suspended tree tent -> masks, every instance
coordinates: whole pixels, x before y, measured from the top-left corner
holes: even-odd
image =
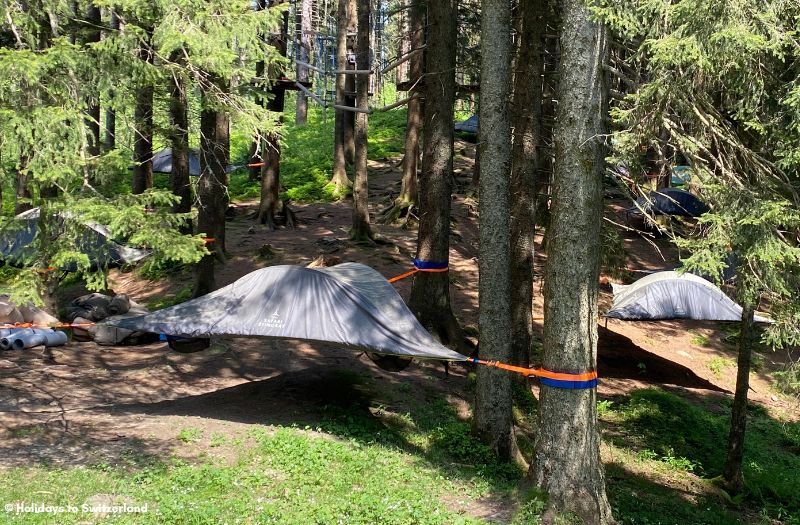
[[[644,212],[653,215],[665,215],[689,217],[697,217],[709,211],[709,207],[695,195],[684,190],[675,188],[665,188],[660,190],[648,193],[646,196],[639,197],[636,201],[636,205],[628,209],[627,212],[636,214]]]
[[[478,115],[473,115],[465,121],[456,123],[454,126],[454,130],[457,132],[476,134],[478,133]]]
[[[61,213],[50,226],[52,239],[69,238],[73,246],[88,256],[92,270],[107,267],[115,267],[135,263],[149,256],[151,252],[126,246],[114,240],[106,226],[89,221],[79,223],[67,213]],[[9,264],[16,266],[24,266],[35,258],[37,251],[38,226],[40,215],[40,208],[33,208],[14,217],[0,232],[0,259]],[[78,266],[72,263],[61,269],[74,272]]]
[[[742,308],[728,297],[725,293],[712,283],[698,276],[688,273],[680,274],[672,270],[649,275],[629,285],[612,284],[614,299],[612,308],[605,317],[628,320],[689,319],[700,320],[741,321]],[[770,320],[756,315],[755,322],[770,322]]]
[[[171,148],[164,148],[153,155],[152,162],[152,172],[170,174],[173,170],[173,156]],[[200,176],[200,160],[199,151],[195,149],[191,149],[188,154],[189,164],[189,174],[192,176]],[[229,173],[241,167],[241,165],[228,165],[225,171]]]
[[[329,343],[351,349],[392,356],[465,362],[466,357],[441,345],[421,326],[397,292],[385,278],[370,267],[355,263],[344,263],[328,268],[309,268],[286,265],[264,268],[251,273],[231,284],[204,296],[139,317],[108,321],[108,324],[129,330],[155,333],[186,338],[208,338],[212,336],[239,336],[290,339]]]

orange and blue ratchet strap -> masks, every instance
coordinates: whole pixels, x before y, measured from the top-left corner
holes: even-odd
[[[527,368],[501,363],[497,361],[483,360],[475,358],[467,358],[468,362],[490,366],[522,374],[526,376],[535,376],[539,378],[542,385],[558,388],[567,389],[587,389],[596,388],[598,384],[598,379],[597,372],[593,371],[585,373],[564,373],[545,370],[541,368]]]
[[[414,268],[411,270],[388,280],[388,282],[393,283],[400,280],[415,274],[418,272],[431,272],[435,273],[442,272],[447,272],[449,269],[447,262],[441,263],[425,261],[416,258],[412,260]]]

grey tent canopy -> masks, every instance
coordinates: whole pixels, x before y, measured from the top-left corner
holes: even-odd
[[[374,269],[358,263],[345,263],[327,268],[309,268],[287,265],[268,267],[250,273],[231,284],[204,296],[139,317],[106,321],[111,325],[126,329],[187,338],[201,338],[220,335],[291,339],[329,343],[351,349],[386,355],[454,361],[464,361],[466,357],[441,345],[421,326],[392,285]]]
[[[454,130],[457,132],[476,134],[478,133],[478,115],[473,115],[465,121],[456,123],[454,126]]]
[[[74,221],[67,212],[62,212],[55,218],[53,236],[62,236],[71,233],[76,237],[70,240],[77,249],[88,256],[92,270],[103,267],[114,267],[137,262],[149,256],[151,252],[126,246],[114,240],[106,226],[89,221],[82,222],[76,229],[74,224],[67,225],[67,221]],[[40,208],[33,208],[14,217],[4,228],[0,229],[0,259],[11,265],[20,266],[25,265],[36,256],[37,247],[35,241],[37,237]],[[63,270],[74,271],[78,268],[76,264],[70,264]]]
[[[674,188],[664,188],[657,191],[651,192],[646,196],[639,197],[636,201],[636,205],[627,210],[631,213],[639,213],[644,212],[657,215],[665,215],[691,217],[697,217],[709,211],[709,206],[693,194],[685,190]]]
[[[171,148],[165,148],[153,154],[152,163],[153,172],[169,174],[173,172],[173,156]],[[200,172],[200,158],[198,149],[191,149],[188,154],[189,166],[189,174],[192,176],[199,176]],[[240,167],[239,165],[228,165],[225,171],[229,173]]]
[[[740,321],[743,308],[729,298],[725,293],[712,283],[698,276],[688,273],[679,274],[673,271],[665,271],[649,275],[629,285],[612,284],[614,299],[612,308],[605,317],[630,320],[685,319],[727,321]],[[770,320],[756,315],[756,322],[770,322]]]

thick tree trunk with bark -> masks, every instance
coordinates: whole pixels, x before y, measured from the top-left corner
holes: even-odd
[[[294,223],[293,214],[279,198],[280,182],[280,162],[281,158],[280,139],[278,133],[272,133],[267,136],[262,153],[263,164],[261,168],[261,198],[259,206],[258,219],[261,224],[267,225],[271,230],[277,226],[276,213],[283,212],[286,226],[292,227]],[[277,126],[281,127],[283,120],[283,113],[285,105],[285,91],[278,83],[278,79],[284,74],[281,66],[273,63],[268,66],[268,75],[272,84],[270,91],[271,96],[267,104],[267,110],[279,114]],[[287,52],[288,24],[288,10],[284,14],[281,33],[270,37],[270,42],[280,55],[285,56]],[[277,0],[270,3],[270,7],[286,2],[285,0]]]
[[[346,117],[346,110],[335,109],[334,139],[334,162],[331,182],[335,185],[337,194],[343,194],[350,185],[346,169],[345,135]],[[347,48],[348,16],[347,11],[350,0],[339,0],[337,10],[337,46],[336,65],[337,69],[344,69],[347,61]],[[346,86],[346,75],[339,74],[335,76],[335,96],[336,104],[342,106],[347,105],[345,92]]]
[[[602,209],[602,179],[604,167],[603,118],[607,111],[601,66],[609,53],[605,28],[592,21],[590,12],[583,0],[565,0],[563,4],[563,26],[561,30],[561,86],[555,135],[556,145],[556,163],[553,184],[553,200],[545,276],[544,369],[558,372],[581,373],[596,370],[598,298]],[[588,524],[614,523],[606,495],[604,472],[600,456],[597,424],[596,389],[564,389],[542,385],[540,393],[539,431],[536,438],[534,458],[529,471],[529,480],[540,490],[548,495],[548,505],[541,523],[555,523],[561,513],[576,515]]]
[[[348,26],[347,35],[347,59],[342,65],[342,69],[355,70],[356,66],[352,60],[355,54],[356,41],[358,0],[347,0],[348,4],[347,9]],[[344,132],[343,138],[344,142],[346,162],[350,165],[355,165],[355,131],[356,113],[347,110],[344,115],[345,119]],[[345,77],[345,97],[346,105],[352,107],[356,106],[355,94],[356,90],[356,76],[348,73]]]
[[[170,176],[170,190],[181,199],[172,206],[173,213],[187,213],[191,211],[191,193],[189,163],[189,135],[188,108],[186,82],[177,72],[171,79],[170,94],[170,104],[169,109],[172,129],[170,135],[170,140],[172,152],[172,172]]]
[[[224,112],[209,108],[208,95],[204,93],[204,108],[201,114],[200,175],[197,182],[198,215],[197,224],[197,231],[214,240],[206,244],[210,254],[203,257],[196,267],[193,297],[197,297],[217,289],[214,275],[215,260],[224,260],[225,240],[225,215],[228,205],[227,180],[226,168],[229,163],[230,140],[229,133],[229,116]],[[212,76],[209,80],[218,89],[224,92],[227,88],[222,80]]]
[[[313,0],[300,0],[296,16],[296,26],[299,33],[298,44],[298,57],[300,61],[308,63],[310,62],[312,40],[311,36],[312,28],[312,6]],[[297,95],[296,112],[295,123],[301,125],[307,123],[308,103],[308,97],[300,90]],[[309,80],[309,71],[307,67],[297,64],[296,73],[298,82],[305,82]]]
[[[351,238],[358,241],[371,240],[373,235],[370,225],[368,187],[368,117],[367,113],[355,113],[355,154],[353,196],[352,228],[350,234]],[[362,70],[370,69],[370,13],[371,1],[359,2],[357,16],[358,22],[356,51],[357,55],[357,69]],[[369,88],[370,80],[369,75],[359,74],[356,79],[357,89],[356,108],[367,109],[369,105]]]
[[[508,362],[511,356],[510,253],[510,202],[511,134],[509,112],[509,98],[511,83],[511,4],[506,0],[483,0],[482,5],[481,40],[481,102],[479,119],[484,133],[481,143],[480,216],[479,299],[480,359]],[[511,460],[515,451],[512,416],[511,375],[494,367],[479,367],[477,371],[476,397],[473,424],[473,431],[496,452],[500,460]]]
[[[726,459],[723,476],[727,488],[735,494],[742,491],[744,484],[742,469],[747,413],[748,394],[754,332],[754,319],[755,305],[749,300],[744,300],[740,327],[737,369],[737,379],[731,417],[731,422]]]
[[[514,110],[511,182],[512,186],[511,267],[512,344],[511,359],[512,363],[525,367],[529,366],[533,333],[532,318],[535,222],[537,197],[538,155],[537,149],[540,137],[542,98],[543,48],[542,44],[546,27],[547,0],[522,0],[519,4],[520,27],[514,76],[513,105]]]
[[[420,218],[416,257],[421,260],[442,263],[449,262],[450,215],[453,173],[453,108],[455,91],[456,0],[442,0],[428,3],[428,36],[425,89],[426,99],[423,120],[424,138],[422,168],[419,180],[419,202]],[[420,272],[415,275],[409,301],[409,307],[423,325],[439,337],[445,343],[451,343],[464,350],[463,334],[451,308],[448,272]]]
[[[407,111],[407,125],[405,134],[404,155],[402,165],[401,189],[391,208],[385,212],[385,222],[390,223],[402,217],[408,218],[412,208],[416,205],[418,192],[418,183],[417,176],[420,151],[420,136],[422,125],[423,102],[421,89],[414,88],[409,92],[409,96],[415,96],[408,102]],[[409,48],[405,51],[421,50],[425,43],[425,9],[423,3],[419,0],[411,4],[408,11]],[[409,79],[412,85],[423,77],[423,53],[419,51],[409,59]]]
[[[152,163],[153,151],[153,106],[154,86],[148,82],[137,87],[135,94],[134,125],[134,163],[132,189],[133,194],[139,194],[152,187],[153,179]],[[149,63],[153,63],[153,53],[151,48],[152,28],[147,33],[146,41],[140,43],[139,59]]]

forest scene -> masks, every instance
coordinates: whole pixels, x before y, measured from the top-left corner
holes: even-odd
[[[1,524],[214,524],[800,525],[800,2],[784,0],[1,0],[0,15],[0,484]]]

